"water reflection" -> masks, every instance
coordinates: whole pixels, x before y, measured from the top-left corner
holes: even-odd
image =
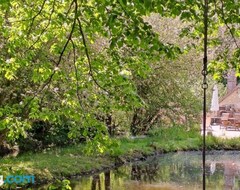
[[[216,161],[209,161],[209,165],[210,175],[215,175],[215,172],[216,171],[222,171],[223,181],[223,188],[221,189],[227,190],[231,190],[240,189],[240,160],[232,159],[227,159],[225,156],[225,159]],[[216,174],[217,175],[222,175],[220,174]]]
[[[152,158],[144,162],[135,163],[127,166],[123,166],[113,171],[107,171],[98,175],[72,180],[72,186],[73,190],[176,190],[198,190],[202,189],[202,177],[201,158],[201,154],[196,152],[183,153],[167,154],[163,156]],[[208,190],[240,190],[240,153],[234,152],[217,152],[207,156],[206,171],[207,169],[207,179],[206,181]]]
[[[160,169],[158,168],[159,164],[158,163],[154,163],[145,166],[137,165],[132,165],[131,170],[131,180],[142,181],[146,181],[150,183],[152,183],[156,181],[157,171]]]
[[[94,190],[111,190],[111,171],[107,171],[102,174],[99,174],[92,176],[91,183],[90,181],[91,184],[89,189]],[[83,180],[79,179],[81,181],[78,181],[74,180],[73,185],[72,183],[73,189],[77,189],[81,187],[82,182],[82,181]],[[84,186],[84,185],[82,186],[83,188]],[[79,185],[80,183],[80,187]]]
[[[110,171],[108,171],[104,173],[105,177],[105,190],[111,190],[110,183],[111,185],[111,182]]]
[[[229,160],[228,160],[223,163],[219,163],[223,165],[224,169],[224,190],[233,190],[235,185],[235,184],[239,186],[237,187],[240,187],[239,185],[240,181],[239,182],[240,172],[240,163],[232,162]],[[235,183],[237,182],[238,184]]]
[[[94,175],[96,176],[93,176],[91,188],[91,190],[97,190],[97,189],[101,190],[101,183],[100,176],[98,175]]]

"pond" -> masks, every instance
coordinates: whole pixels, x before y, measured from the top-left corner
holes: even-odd
[[[74,190],[176,190],[198,190],[202,189],[202,166],[201,168],[202,161],[201,152],[180,152],[178,153],[172,153],[149,158],[145,161],[132,163],[127,165],[125,165],[113,170],[104,172],[93,176],[77,178],[71,180],[71,185]],[[240,152],[236,151],[217,151],[208,153],[206,160],[206,173],[207,175],[206,182],[208,190],[240,190]]]

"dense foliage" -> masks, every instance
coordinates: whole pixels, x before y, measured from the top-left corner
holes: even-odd
[[[96,150],[102,152],[111,142],[108,136],[129,130],[133,133],[144,133],[156,123],[160,122],[169,123],[196,119],[200,109],[199,100],[200,92],[196,92],[196,84],[200,84],[200,67],[201,61],[199,52],[203,35],[203,5],[201,1],[194,0],[178,1],[146,0],[43,0],[39,1],[21,0],[5,0],[0,2],[0,25],[1,29],[0,42],[0,85],[0,145],[7,142],[24,144],[26,137],[29,143],[37,146],[62,144],[85,141],[89,143],[89,150]],[[239,28],[239,2],[234,0],[226,1],[222,0],[218,1],[212,0],[209,5],[210,11],[209,27],[210,43],[215,51],[211,56],[212,70],[219,74],[228,67],[235,67],[239,72],[239,50],[238,46]],[[172,29],[176,36],[173,38],[165,28],[168,22],[174,25],[178,22],[183,24],[180,30]],[[174,18],[178,20],[155,20],[161,22],[163,27],[158,26],[150,19],[156,19],[156,14],[163,18]],[[235,43],[228,46],[229,41],[225,42],[226,37],[230,38]],[[180,36],[185,38],[182,42]]]

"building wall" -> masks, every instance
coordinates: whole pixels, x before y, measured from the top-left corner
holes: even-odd
[[[240,109],[240,89],[239,87],[235,89],[231,94],[227,95],[224,99],[220,101],[219,106],[229,105],[230,104],[234,104],[235,108]]]
[[[235,71],[234,70],[230,70],[228,71],[227,80],[227,93],[230,93],[233,89],[234,91],[234,87],[235,88],[237,84],[237,80]]]

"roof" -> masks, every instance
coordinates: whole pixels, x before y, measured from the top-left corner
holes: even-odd
[[[233,90],[229,92],[224,96],[220,99],[220,103],[232,94],[240,88],[240,85],[237,85]]]

